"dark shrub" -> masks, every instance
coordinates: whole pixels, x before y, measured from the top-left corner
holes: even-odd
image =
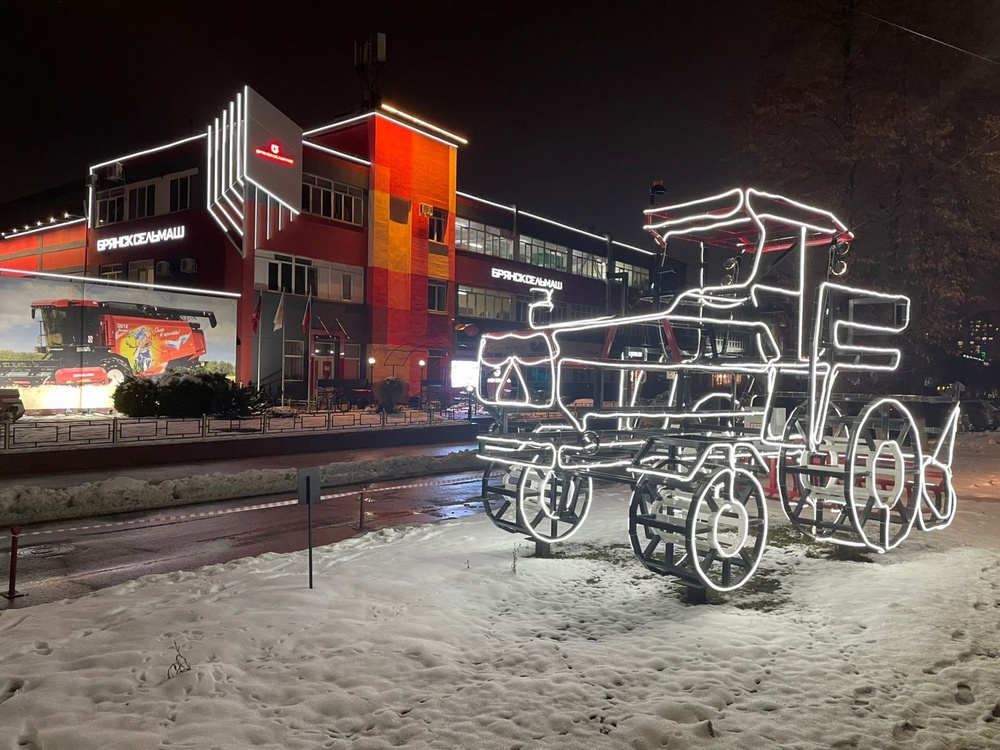
[[[395,376],[391,376],[384,379],[378,386],[377,391],[377,395],[379,403],[379,410],[389,413],[396,411],[396,407],[405,397],[407,390],[407,384],[403,379]]]
[[[148,378],[127,376],[125,380],[117,387],[113,395],[113,405],[118,412],[128,417],[139,417],[158,416],[158,386],[156,382]]]
[[[197,375],[178,372],[163,377],[159,384],[159,415],[170,417],[197,417],[209,413],[213,397],[213,389],[211,385],[205,382]]]

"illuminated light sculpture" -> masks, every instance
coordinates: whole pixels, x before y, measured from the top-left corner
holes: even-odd
[[[812,539],[884,553],[899,545],[914,527],[927,531],[944,528],[953,520],[957,503],[950,470],[959,409],[953,409],[930,456],[911,413],[900,398],[878,396],[857,410],[835,388],[841,376],[895,371],[902,354],[890,343],[909,323],[908,298],[829,281],[842,275],[853,234],[830,212],[756,189],[736,189],[708,198],[646,210],[645,226],[665,252],[672,239],[695,243],[726,251],[719,284],[705,284],[704,261],[698,286],[678,293],[653,312],[544,324],[545,314],[553,309],[551,287],[533,289],[537,299],[529,306],[530,330],[483,334],[480,341],[478,399],[497,416],[501,430],[480,436],[480,458],[490,463],[482,479],[485,511],[498,527],[546,543],[567,540],[585,523],[597,480],[627,482],[633,489],[628,525],[633,551],[650,571],[680,577],[687,585],[731,592],[745,583],[760,564],[768,533],[766,494],[760,479],[775,465],[782,508],[793,525]],[[580,368],[596,374],[617,393],[610,404],[595,388],[594,404],[579,409],[561,398],[561,383]],[[603,332],[606,342],[599,357],[569,356],[565,342],[585,332]],[[659,382],[662,391],[653,398],[643,398],[643,388]],[[518,414],[521,424],[540,422],[531,432],[517,432]],[[731,382],[727,391],[711,386],[713,379]]]

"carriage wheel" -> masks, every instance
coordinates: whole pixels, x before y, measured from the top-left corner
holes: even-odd
[[[764,491],[756,477],[748,470],[726,468],[715,473],[696,493],[689,512],[687,542],[688,554],[699,577],[705,585],[718,591],[730,591],[740,587],[754,573],[761,559],[767,536],[767,520]]]
[[[648,569],[661,574],[678,576],[690,586],[707,587],[721,592],[732,591],[743,585],[755,571],[762,557],[767,535],[767,518],[764,491],[756,477],[744,468],[723,468],[701,483],[690,498],[654,481],[639,481],[630,508],[630,537],[635,554]]]
[[[351,410],[351,403],[349,397],[343,394],[339,394],[336,398],[335,402],[336,408],[340,413],[345,413]]]
[[[847,469],[848,511],[856,534],[862,544],[875,552],[885,552],[897,546],[904,540],[917,519],[924,489],[923,460],[919,434],[913,418],[901,403],[894,399],[881,399],[866,406],[854,424],[847,454]]]
[[[817,451],[807,450],[808,419],[806,404],[800,404],[791,413],[786,423],[777,462],[779,496],[786,516],[797,529],[810,538],[821,541],[835,541],[838,534],[850,529],[844,498],[844,459],[842,454],[845,450],[849,431],[844,424],[829,426]],[[805,467],[825,467],[832,470],[829,475],[819,475],[801,471]]]
[[[579,529],[589,512],[593,494],[592,479],[558,471],[532,467],[511,467],[504,472],[501,485],[490,485],[488,478],[498,467],[492,464],[484,475],[483,501],[487,515],[497,527],[509,532],[525,534],[540,542],[547,543],[565,541]]]
[[[522,470],[518,467],[508,467],[500,464],[490,463],[484,473],[482,497],[485,511],[490,520],[499,528],[510,533],[526,533],[518,526],[516,503],[518,481]],[[496,480],[499,473],[500,477],[500,484],[491,484],[491,480]]]

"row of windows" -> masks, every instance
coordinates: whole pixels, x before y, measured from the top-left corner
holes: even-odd
[[[255,286],[273,291],[337,301],[359,303],[363,301],[364,272],[361,268],[327,261],[275,254],[261,251],[255,259]]]
[[[457,217],[455,221],[455,242],[456,248],[470,252],[474,252],[508,260],[514,260],[514,243],[512,237],[503,230],[484,224]]]
[[[515,258],[515,243],[509,231],[459,217],[455,221],[455,244],[458,249],[513,261],[517,260],[544,268],[560,271],[569,270],[575,275],[604,281],[607,271],[607,263],[604,257],[574,249],[558,244],[523,235],[519,239],[518,247],[519,253]],[[620,263],[621,270],[628,271],[630,287],[647,288],[649,283],[649,273],[647,269],[627,263]]]
[[[309,174],[303,174],[302,195],[302,208],[303,212],[334,219],[359,226],[364,224],[364,191],[359,188],[347,185]]]
[[[459,285],[458,296],[457,315],[511,321],[525,324],[529,323],[529,307],[533,299],[528,296],[469,286]],[[600,316],[603,312],[601,308],[577,303],[555,302],[549,318],[550,322],[581,319]]]
[[[192,178],[197,174],[197,170],[192,170],[183,174],[171,175],[138,184],[113,188],[99,192],[96,196],[96,216],[98,225],[105,225],[134,220],[162,214],[186,210],[192,206]],[[164,183],[168,184],[165,192],[156,189]]]

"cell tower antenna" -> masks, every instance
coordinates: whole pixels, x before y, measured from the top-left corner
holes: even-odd
[[[356,42],[354,48],[354,69],[362,83],[362,108],[366,111],[380,107],[381,102],[381,95],[378,84],[378,79],[386,60],[386,33],[376,33],[363,42]]]

